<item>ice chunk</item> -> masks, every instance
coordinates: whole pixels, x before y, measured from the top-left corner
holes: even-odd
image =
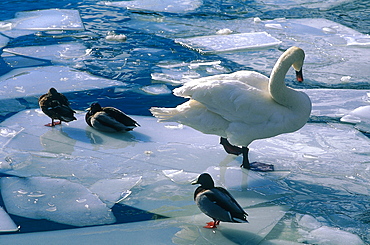
[[[270,207],[254,208],[250,210],[250,216],[254,223],[246,224],[233,224],[222,222],[220,228],[215,231],[211,229],[204,229],[200,227],[211,220],[203,214],[199,214],[199,209],[196,215],[190,215],[186,217],[181,217],[166,219],[159,219],[147,221],[118,224],[111,226],[106,226],[88,227],[81,229],[71,229],[65,230],[44,232],[40,233],[10,234],[0,237],[3,244],[11,244],[15,241],[20,244],[28,244],[30,240],[35,244],[98,244],[106,244],[108,240],[110,244],[121,244],[123,240],[131,244],[148,244],[149,239],[151,244],[213,244],[217,245],[226,244],[259,244],[274,227],[284,215],[287,209],[275,205]],[[283,245],[296,245],[291,243],[286,243]]]
[[[13,232],[18,231],[19,228],[17,226],[6,212],[0,205],[0,233],[5,232]]]
[[[8,44],[9,40],[10,39],[1,35],[0,36],[0,48],[4,47]]]
[[[266,48],[273,47],[278,45],[282,42],[269,34],[265,32],[253,32],[251,33],[244,33],[225,35],[218,35],[206,36],[187,38],[175,39],[175,43],[176,42],[182,45],[198,51],[202,53],[210,53],[227,52],[239,50],[249,49],[253,49]]]
[[[169,94],[173,92],[164,84],[154,84],[156,85],[152,85],[144,86],[140,89],[146,93],[154,95],[167,94]]]
[[[306,77],[305,83],[313,83],[323,85],[335,85],[339,84],[343,86],[342,78],[350,76],[351,78],[350,82],[352,86],[368,83],[370,61],[365,58],[370,56],[370,49],[366,48],[369,40],[369,36],[335,22],[324,19],[286,19],[282,18],[271,20],[263,20],[255,22],[253,18],[243,19],[238,18],[237,20],[222,20],[218,19],[206,20],[185,20],[173,22],[167,19],[160,23],[151,26],[147,25],[139,27],[145,30],[149,30],[156,34],[182,41],[184,40],[184,44],[199,51],[212,52],[202,45],[208,42],[206,38],[208,35],[215,36],[216,43],[208,44],[211,46],[224,46],[229,49],[233,45],[232,37],[238,33],[257,33],[266,32],[276,39],[280,40],[280,49],[245,50],[241,49],[231,53],[225,52],[218,52],[218,55],[229,60],[233,61],[246,67],[250,67],[266,75],[270,74],[273,66],[276,61],[281,54],[281,50],[294,45],[300,47],[305,50],[306,56],[304,70]],[[236,34],[226,35],[213,35],[214,31],[225,26],[233,30]],[[226,39],[230,44],[220,45],[216,36]],[[290,71],[287,76],[293,79],[293,75]],[[257,38],[257,42],[266,42]],[[192,44],[192,39],[199,42]],[[191,33],[191,35],[183,33]],[[188,43],[185,42],[189,38]]]
[[[12,28],[18,29],[31,30],[84,30],[84,27],[78,11],[77,10],[57,9],[48,9],[44,10],[40,10],[24,12],[20,12],[16,14],[15,19],[9,20],[12,24]]]
[[[216,32],[216,34],[221,35],[227,35],[233,33],[233,31],[227,28],[223,28],[225,29],[221,29]]]
[[[192,11],[196,9],[202,4],[202,0],[133,0],[129,1],[114,1],[116,2],[108,1],[103,1],[98,3],[111,6],[122,7],[129,9],[138,9],[154,11],[159,12],[174,12],[172,13]]]
[[[260,207],[247,209],[249,223],[237,224],[233,223],[221,222],[217,231],[210,229],[206,229],[200,228],[205,225],[205,223],[210,221],[209,217],[203,214],[196,215],[185,217],[181,219],[185,225],[183,225],[181,230],[177,232],[173,238],[174,243],[179,244],[209,244],[210,242],[217,245],[228,244],[259,244],[271,231],[289,209],[289,207],[283,206],[271,206],[269,207]]]
[[[361,106],[352,111],[347,115],[341,118],[341,122],[351,123],[356,124],[361,122],[366,123],[370,123],[370,106]]]
[[[31,57],[53,61],[57,62],[57,61],[74,59],[78,58],[82,58],[89,55],[91,50],[87,49],[85,46],[80,43],[66,43],[62,44],[43,46],[31,46],[11,48],[7,48],[3,50],[4,54],[2,56],[6,62],[10,55],[6,55],[6,53],[23,56],[20,58],[24,58],[24,56]]]
[[[46,67],[26,68],[15,69],[8,73],[0,77],[1,84],[0,87],[0,95],[2,100],[5,99],[30,97],[39,96],[47,92],[50,87],[56,87],[60,92],[77,91],[101,88],[122,85],[120,82],[89,75],[88,73],[75,70],[65,66],[50,66]]]
[[[127,36],[123,34],[117,34],[114,32],[109,32],[105,38],[106,40],[110,41],[114,41],[123,42],[127,40]]]
[[[116,203],[121,201],[127,197],[131,193],[130,189],[139,183],[142,177],[138,176],[139,177],[126,177],[119,179],[102,179],[90,186],[90,191],[98,195],[100,199],[104,202],[110,207],[111,207]]]
[[[9,213],[20,216],[36,219],[44,219],[74,226],[84,226],[93,225],[110,224],[115,222],[115,218],[111,211],[97,196],[93,194],[87,189],[81,185],[64,179],[41,177],[20,178],[12,177],[1,178],[1,193],[6,207]]]
[[[366,47],[370,47],[370,36],[368,35],[355,35],[351,36],[344,36],[345,40],[347,41],[347,45],[350,46]]]
[[[326,10],[331,8],[342,4],[346,2],[349,2],[349,0],[333,0],[325,1],[321,0],[321,1],[299,0],[257,0],[256,3],[267,9],[271,10],[271,8],[285,9],[296,8],[304,6],[306,8],[318,8],[321,10]]]
[[[160,82],[167,83],[171,85],[176,85],[183,84],[191,79],[198,78],[202,76],[207,76],[230,72],[227,68],[223,67],[220,60],[212,61],[196,61],[191,62],[187,63],[183,62],[161,62],[157,64],[161,72],[156,72],[151,74],[152,79],[156,82]]]
[[[174,182],[176,183],[183,184],[189,184],[196,179],[199,175],[198,173],[184,172],[186,171],[180,170],[162,170],[163,174]]]
[[[251,171],[244,173],[241,168],[237,167],[215,167],[213,166],[208,168],[205,172],[207,172],[214,176],[214,180],[218,185],[226,187],[227,189],[242,190],[247,189],[252,190],[265,196],[274,195],[279,195],[291,193],[291,191],[278,184],[275,180],[278,178],[289,175],[290,171],[282,171],[278,173],[273,173],[268,176],[261,176],[259,173]],[[225,166],[234,159],[229,156],[223,159],[225,160],[220,164]]]
[[[326,117],[327,118],[338,119],[346,115],[350,114],[354,107],[355,108],[365,106],[369,104],[368,90],[338,89],[309,89],[303,91],[308,94],[312,102],[313,108],[312,107],[311,117],[314,118]],[[347,98],[344,101],[343,98]]]
[[[318,228],[322,226],[320,222],[316,220],[313,216],[305,214],[305,215],[296,214],[297,224],[298,222],[299,227],[306,229],[310,231]]]
[[[346,123],[355,124],[355,128],[363,132],[370,132],[370,106],[361,106],[350,112],[346,115],[341,118],[340,121]]]
[[[325,226],[323,226],[310,232],[308,236],[304,241],[310,243],[320,245],[349,245],[347,244],[356,245],[365,245],[365,244],[361,239],[360,237],[354,234],[338,229]]]

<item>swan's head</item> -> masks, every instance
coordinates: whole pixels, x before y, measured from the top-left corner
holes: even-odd
[[[296,77],[297,81],[302,82],[303,80],[303,76],[302,69],[304,61],[305,55],[304,51],[300,48],[296,47],[291,47],[289,51],[294,55],[295,61],[292,65],[296,72]]]

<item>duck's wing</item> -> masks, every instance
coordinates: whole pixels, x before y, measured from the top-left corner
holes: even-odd
[[[108,115],[113,118],[117,121],[129,127],[135,127],[140,126],[136,121],[121,111],[113,107],[102,107],[103,111]]]
[[[210,190],[204,191],[200,196],[198,200],[198,205],[204,213],[211,217],[215,218],[218,220],[228,222],[247,222],[246,217],[246,213],[240,206],[232,196],[224,189],[219,189],[222,187],[217,187]]]
[[[248,215],[244,210],[234,198],[227,190],[221,187],[215,187],[216,190],[220,192],[224,195],[228,197],[229,199],[229,200],[226,205],[226,207],[231,208],[229,209],[233,210],[238,213],[242,213],[246,215]],[[226,197],[225,200],[227,200]],[[225,205],[224,203],[223,205]]]
[[[61,104],[58,100],[51,100],[51,102],[50,99],[44,103],[40,103],[40,106],[43,112],[50,117],[54,119],[56,119],[68,122],[70,121],[77,120],[74,116],[75,111],[68,106],[69,105],[65,105]]]
[[[131,126],[127,126],[122,123],[119,122],[107,113],[104,111],[99,111],[89,118],[87,119],[89,120],[92,127],[98,130],[108,132],[112,132],[129,131],[133,129],[135,127]]]
[[[70,104],[67,98],[64,94],[60,93],[56,94],[54,97],[53,95],[53,100],[57,100],[63,105],[69,106]]]

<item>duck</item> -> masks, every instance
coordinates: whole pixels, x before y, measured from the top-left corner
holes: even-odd
[[[248,215],[228,191],[222,187],[215,187],[214,182],[211,176],[207,173],[202,173],[196,181],[192,182],[193,185],[200,184],[197,188],[194,193],[194,200],[197,205],[202,212],[213,219],[213,221],[207,223],[207,225],[203,228],[217,228],[217,225],[219,225],[220,221],[226,222],[239,223],[248,223],[247,217]]]
[[[45,126],[53,127],[57,125],[61,124],[62,121],[69,122],[78,119],[74,115],[76,112],[68,105],[70,104],[66,96],[59,92],[53,87],[48,90],[48,93],[41,95],[38,100],[39,105],[41,110],[48,116],[52,119],[52,123],[45,124]],[[55,119],[60,121],[54,121]]]
[[[91,127],[100,131],[111,132],[131,131],[132,130],[140,125],[133,119],[120,110],[116,108],[112,107],[103,107],[98,103],[92,103],[90,107],[87,111],[85,118],[86,123]]]
[[[161,122],[177,122],[191,127],[206,134],[212,134],[220,137],[220,143],[228,154],[243,155],[241,167],[249,170],[262,171],[274,171],[274,165],[258,162],[250,162],[248,156],[249,150],[248,146],[255,140],[273,137],[285,133],[295,132],[304,126],[308,120],[311,112],[312,104],[308,95],[285,85],[285,77],[291,66],[296,72],[296,78],[298,82],[303,82],[303,74],[302,70],[305,54],[301,48],[293,46],[286,50],[278,59],[269,77],[254,71],[243,70],[228,74],[221,74],[192,80],[173,90],[174,95],[190,99],[174,108],[166,108],[154,107],[150,108],[151,113]]]

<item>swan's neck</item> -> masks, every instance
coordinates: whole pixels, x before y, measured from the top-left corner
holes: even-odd
[[[303,57],[293,50],[294,51],[288,51],[283,54],[278,60],[275,65],[273,69],[270,77],[269,88],[270,93],[273,99],[278,103],[289,108],[294,107],[297,97],[298,92],[286,86],[285,81],[285,77],[292,64],[296,62],[301,58],[303,63],[304,55]]]

